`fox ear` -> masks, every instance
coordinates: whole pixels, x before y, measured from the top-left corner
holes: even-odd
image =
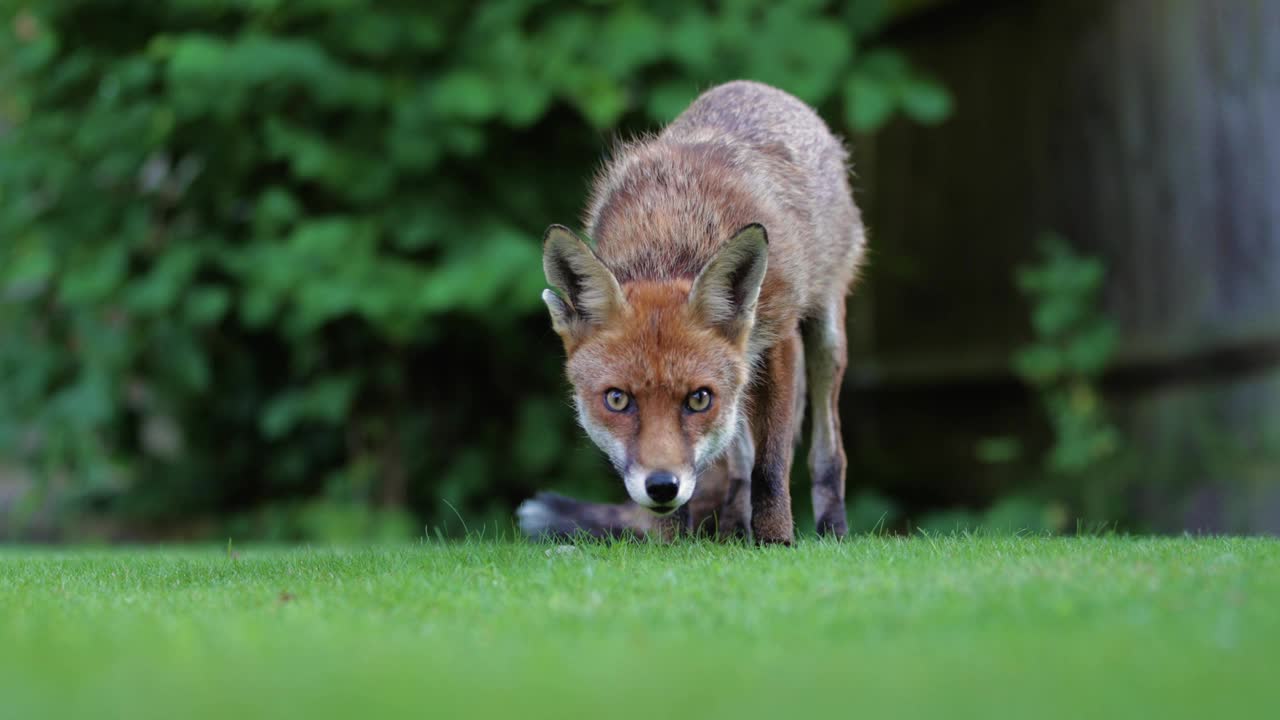
[[[600,324],[627,304],[616,278],[587,245],[563,225],[551,225],[545,233],[543,264],[546,277],[554,290],[544,290],[542,297],[550,312],[554,329],[568,344],[578,339],[593,325]]]
[[[753,324],[757,303],[767,267],[768,243],[766,230],[761,224],[752,224],[741,229],[723,246],[694,282],[689,301],[692,308],[706,323],[722,331],[726,336],[735,341],[744,341]]]

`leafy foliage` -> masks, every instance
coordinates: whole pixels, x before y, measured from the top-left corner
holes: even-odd
[[[7,10],[0,41],[0,458],[13,458],[101,509],[155,522],[233,513],[246,533],[296,535],[332,525],[360,535],[369,518],[325,510],[326,504],[387,509],[394,528],[406,521],[391,509],[411,506],[432,523],[454,514],[445,504],[497,518],[534,486],[597,481],[607,472],[581,441],[562,399],[558,346],[542,315],[539,230],[574,216],[608,132],[639,130],[670,119],[705,86],[740,76],[772,82],[827,110],[843,108],[848,128],[870,132],[899,110],[921,121],[938,121],[951,109],[948,94],[890,50],[859,47],[883,19],[888,3],[770,2],[742,0],[709,6],[676,2],[579,4],[505,0],[477,4],[302,0],[179,0],[163,3],[60,0]]]
[[[1017,270],[1018,287],[1032,303],[1031,318],[1036,340],[1019,351],[1014,358],[1015,371],[1040,394],[1054,431],[1054,443],[1046,460],[1047,468],[1054,473],[1078,474],[1087,471],[1116,452],[1119,442],[1118,431],[1108,419],[1096,382],[1114,353],[1117,341],[1116,325],[1098,308],[1105,271],[1099,259],[1077,255],[1063,239],[1048,234],[1040,240],[1042,259],[1038,265]]]

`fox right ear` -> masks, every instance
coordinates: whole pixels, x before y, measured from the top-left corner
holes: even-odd
[[[626,305],[625,298],[615,276],[585,243],[564,226],[551,225],[545,233],[543,264],[546,277],[554,290],[546,289],[541,296],[549,310],[554,328],[568,346],[580,339],[591,326],[602,323],[614,313]]]

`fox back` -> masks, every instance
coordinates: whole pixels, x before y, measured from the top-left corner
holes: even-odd
[[[584,223],[594,249],[560,226],[552,226],[545,239],[544,268],[554,289],[543,293],[555,328],[564,342],[579,421],[623,476],[629,494],[638,503],[661,512],[682,505],[692,495],[697,475],[748,430],[747,390],[767,350],[796,332],[801,320],[823,317],[830,324],[833,301],[841,307],[863,254],[864,231],[851,197],[845,148],[808,106],[786,93],[758,83],[738,81],[710,89],[659,134],[618,146],[595,180]]]
[[[851,198],[846,150],[817,114],[801,101],[777,89],[759,83],[740,81],[721,85],[703,94],[656,138],[619,146],[596,180],[584,224],[601,260],[621,281],[694,279],[736,231],[753,222],[768,228],[769,262],[758,319],[764,331],[777,324],[774,315],[807,309],[834,293],[846,293],[862,255],[864,239],[859,213]]]

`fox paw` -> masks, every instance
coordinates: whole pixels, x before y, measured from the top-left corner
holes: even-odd
[[[820,536],[837,539],[843,539],[847,534],[847,522],[844,512],[819,517],[816,524],[817,531]]]
[[[753,528],[752,535],[756,544],[761,546],[768,545],[781,545],[789,547],[794,544],[794,530],[789,527],[784,529],[764,528]]]
[[[750,527],[745,518],[731,514],[727,514],[717,517],[717,538],[724,541],[737,540],[744,541],[750,539]]]

